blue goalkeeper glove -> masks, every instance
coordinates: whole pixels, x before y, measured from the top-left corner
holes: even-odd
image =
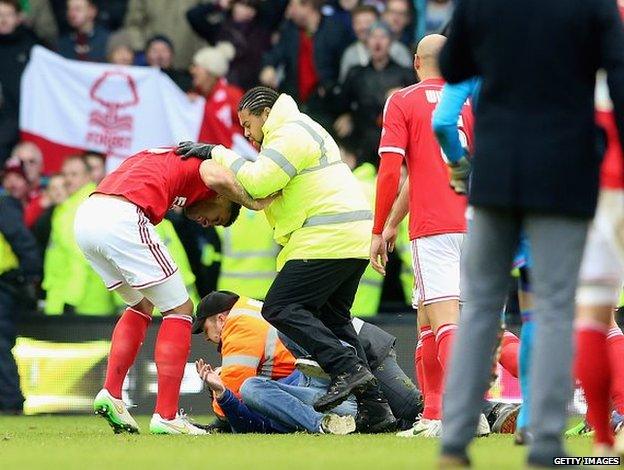
[[[206,160],[211,158],[211,153],[215,146],[217,145],[213,144],[196,143],[191,141],[185,141],[179,143],[175,150],[176,154],[181,156],[182,159],[185,160],[189,158],[198,158],[202,160]]]

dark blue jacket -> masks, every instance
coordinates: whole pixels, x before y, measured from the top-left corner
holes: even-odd
[[[26,227],[23,221],[23,215],[20,202],[12,197],[6,196],[0,196],[0,232],[6,240],[15,254],[19,261],[19,272],[26,278],[38,278],[41,276],[42,266],[40,252],[33,235]]]
[[[601,158],[597,144],[594,103],[595,76],[599,68],[606,69],[620,137],[624,138],[624,29],[614,0],[573,1],[567,0],[525,0],[520,2],[493,0],[463,0],[457,3],[448,40],[439,57],[442,74],[452,84],[479,75],[483,80],[475,122],[474,167],[470,203],[476,206],[584,217],[591,217],[596,206]]]
[[[110,34],[108,30],[102,26],[96,25],[88,41],[88,50],[86,53],[86,60],[96,62],[106,62],[106,48],[108,39]],[[79,58],[76,41],[76,32],[72,32],[61,36],[58,42],[58,53],[66,58],[75,60]]]

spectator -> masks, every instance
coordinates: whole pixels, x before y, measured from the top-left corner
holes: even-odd
[[[341,83],[345,80],[349,70],[356,65],[365,66],[370,62],[370,54],[366,45],[366,41],[370,28],[379,18],[379,14],[376,8],[370,5],[361,5],[352,10],[352,26],[356,36],[357,40],[346,49],[341,59],[339,79]],[[403,67],[411,67],[414,59],[408,48],[401,42],[393,40],[390,47],[390,56],[393,61]]]
[[[58,28],[49,0],[30,0],[26,3],[29,7],[24,7],[23,16],[24,24],[33,30],[37,37],[47,46],[53,48],[55,47],[58,39]]]
[[[96,6],[98,10],[98,14],[96,20],[99,24],[110,31],[117,31],[122,25],[126,12],[128,0],[94,0],[93,2]],[[60,35],[71,32],[71,27],[67,20],[67,5],[66,0],[49,0],[57,24]],[[44,1],[47,4],[48,0],[29,0],[31,5]]]
[[[36,43],[36,39],[33,33],[20,23],[21,6],[18,0],[0,0],[0,61],[1,65],[0,70],[0,165],[1,167],[9,156],[12,147],[18,139],[19,133],[18,128],[20,92],[20,82],[22,74],[29,57],[31,49]]]
[[[242,129],[239,124],[237,112],[238,104],[243,93],[239,88],[229,84],[225,78],[227,74],[230,60],[234,55],[233,47],[228,43],[220,43],[215,47],[205,47],[198,51],[193,58],[193,64],[190,69],[193,80],[194,89],[206,99],[204,117],[199,136],[199,141],[225,145],[230,148],[233,143],[234,133],[242,134]]]
[[[52,216],[50,239],[45,253],[43,287],[47,292],[44,312],[49,315],[71,315],[75,314],[88,315],[108,315],[114,313],[115,305],[113,296],[106,288],[99,277],[91,268],[76,243],[73,228],[73,223],[78,206],[95,190],[95,184],[90,181],[90,173],[85,159],[77,156],[65,160],[62,169],[69,197],[54,209]]]
[[[4,192],[21,203],[23,208],[28,202],[29,187],[24,168],[20,161],[15,159],[10,159],[6,162],[2,176],[2,185]]]
[[[95,3],[91,0],[67,0],[67,20],[71,28],[71,31],[62,35],[59,41],[59,53],[66,58],[87,61],[104,62],[106,58],[106,46],[110,32],[102,26],[96,24],[95,20],[98,11]]]
[[[360,2],[359,0],[331,0],[326,2],[321,11],[326,16],[332,16],[339,20],[353,35],[352,24],[352,18],[353,10],[359,6]]]
[[[22,414],[24,398],[21,392],[17,367],[11,351],[14,347],[17,333],[16,322],[22,312],[34,309],[36,301],[36,286],[40,277],[41,265],[38,259],[35,240],[22,223],[21,207],[18,201],[4,195],[0,199],[0,252],[4,254],[0,259],[0,414]]]
[[[36,239],[38,246],[43,249],[48,246],[51,228],[52,215],[55,207],[61,204],[67,197],[67,193],[65,179],[61,173],[50,176],[48,185],[44,191],[43,199],[44,201],[43,206],[46,208],[35,222],[31,229]]]
[[[425,15],[425,20],[426,34],[439,33],[449,22],[453,12],[454,4],[452,0],[428,0]]]
[[[176,69],[186,69],[190,64],[194,53],[205,44],[195,35],[186,20],[185,16],[188,9],[197,4],[199,0],[129,0],[128,8],[124,23],[124,26],[131,35],[134,50],[144,50],[147,39],[157,34],[166,35],[172,42],[176,53],[173,64]]]
[[[31,228],[35,222],[45,209],[42,192],[45,185],[46,181],[42,174],[43,168],[43,154],[37,145],[31,142],[21,142],[12,150],[12,158],[20,162],[28,184],[28,194],[25,200],[25,208],[24,213],[26,226]]]
[[[95,152],[90,152],[85,154],[84,158],[86,162],[89,169],[90,177],[91,181],[96,184],[99,184],[106,175],[105,160],[105,155]]]
[[[412,18],[412,9],[408,0],[388,0],[386,4],[386,8],[382,16],[382,18],[390,27],[395,39],[402,42],[409,47],[413,44],[414,36],[410,26]]]
[[[135,54],[132,45],[130,37],[125,31],[120,31],[110,35],[106,47],[106,57],[108,62],[112,64],[129,66],[134,64]]]
[[[363,160],[374,164],[378,163],[376,148],[381,135],[381,116],[385,102],[391,91],[398,88],[402,88],[412,83],[414,79],[413,71],[397,64],[390,58],[390,47],[392,43],[392,33],[388,25],[382,22],[377,22],[371,28],[366,41],[366,45],[371,57],[369,64],[365,66],[355,66],[349,72],[341,90],[338,101],[338,110],[343,113],[334,124],[334,128],[339,137],[344,138],[350,135],[358,144],[359,152]]]
[[[170,39],[163,35],[155,35],[147,41],[145,52],[146,61],[148,65],[159,68],[165,73],[185,92],[191,91],[192,86],[192,79],[188,71],[176,69],[173,66],[174,52],[173,45]]]
[[[303,104],[302,111],[310,114],[325,125],[331,122],[325,99],[327,92],[331,90],[337,81],[341,57],[344,50],[351,41],[350,31],[338,19],[323,16],[321,12],[322,0],[290,0],[287,12],[287,19],[280,31],[280,39],[271,51],[265,55],[264,61],[265,65],[260,75],[261,84],[274,88],[279,88]],[[279,84],[277,68],[284,67],[284,79]]]
[[[17,144],[12,150],[11,157],[19,159],[23,166],[31,191],[40,192],[42,188],[46,185],[46,180],[43,174],[43,155],[40,149],[35,143],[25,141]]]
[[[245,90],[257,85],[262,62],[262,56],[270,47],[270,32],[264,17],[259,14],[260,0],[233,0],[230,8],[223,9],[220,3],[210,3],[198,5],[187,12],[187,18],[191,26],[197,34],[212,44],[223,41],[229,42],[234,46],[236,54],[232,61],[227,77],[229,82],[238,86]]]

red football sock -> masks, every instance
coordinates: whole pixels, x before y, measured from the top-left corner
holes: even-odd
[[[575,362],[575,373],[584,391],[588,407],[586,417],[589,424],[595,431],[595,442],[612,446],[614,442],[614,438],[610,423],[610,368],[608,358],[607,335],[607,325],[591,320],[579,320],[576,324],[576,332],[577,346]]]
[[[172,314],[164,317],[157,337],[155,349],[155,360],[157,368],[158,389],[155,412],[165,419],[174,419],[178,409],[179,391],[190,349],[192,316]]]
[[[624,414],[624,336],[621,329],[617,326],[609,329],[607,336],[607,343],[609,358],[611,369],[611,397],[614,407],[619,414]]]
[[[441,367],[444,373],[446,373],[448,361],[450,360],[451,349],[455,332],[457,328],[457,324],[443,324],[438,329],[436,333],[435,339],[437,347],[437,356]]]
[[[442,402],[443,372],[437,356],[435,337],[430,327],[421,327],[422,354],[423,380],[424,381],[426,393],[423,414],[423,418],[430,419],[441,419],[442,413]]]
[[[509,331],[505,331],[501,343],[501,351],[499,359],[499,362],[513,377],[518,378],[518,368],[519,348],[520,342],[519,338]]]
[[[117,322],[113,331],[104,387],[114,398],[121,398],[122,392],[122,385],[129,369],[134,362],[138,352],[144,340],[147,329],[151,321],[151,316],[128,307]]]
[[[424,398],[426,394],[425,390],[424,381],[424,377],[422,359],[422,343],[420,339],[418,340],[417,346],[415,350],[415,372],[417,380],[418,386]]]

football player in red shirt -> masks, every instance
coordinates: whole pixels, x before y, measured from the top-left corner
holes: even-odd
[[[407,215],[408,187],[410,220],[409,227],[415,276],[414,306],[418,308],[425,398],[425,407],[422,418],[408,434],[435,438],[440,435],[443,378],[454,333],[457,327],[460,294],[459,277],[461,248],[466,230],[466,198],[454,192],[449,185],[448,171],[444,156],[433,132],[431,122],[433,112],[438,102],[444,82],[438,69],[437,57],[446,39],[440,35],[429,35],[422,39],[418,46],[414,63],[420,82],[392,94],[385,105],[382,135],[379,150],[381,161],[378,179],[371,256],[372,267],[383,273],[385,269],[387,243],[394,243],[396,233],[383,238],[384,226],[395,227]],[[472,113],[467,102],[462,111],[459,128],[469,146],[472,139]],[[401,166],[404,159],[407,165],[409,177],[390,220],[389,215],[397,197]]]
[[[588,406],[586,420],[594,431],[595,455],[612,455],[614,440],[610,417],[612,404],[618,414],[624,414],[624,335],[615,321],[614,312],[624,278],[624,234],[622,230],[624,223],[624,159],[610,100],[605,75],[600,73],[596,85],[596,117],[598,125],[603,129],[607,140],[607,146],[601,169],[600,192],[596,214],[589,231],[579,274],[577,293],[575,374],[583,387]],[[620,433],[614,451],[624,456],[624,434]]]
[[[177,414],[180,385],[189,353],[193,306],[178,269],[154,228],[173,206],[184,208],[187,216],[204,226],[221,225],[228,226],[235,220],[242,205],[260,211],[268,200],[253,201],[235,182],[234,174],[213,162],[194,159],[183,160],[170,148],[158,148],[140,152],[124,161],[118,169],[103,179],[94,192],[78,209],[74,224],[77,242],[87,259],[109,289],[117,292],[128,306],[116,325],[113,334],[104,387],[95,398],[94,410],[105,418],[116,432],[138,432],[138,426],[121,400],[122,384],[144,340],[154,307],[158,308],[164,316],[155,345],[155,360],[157,368],[158,388],[155,412],[150,423],[150,432],[161,434],[205,434],[204,430],[192,425],[185,416]]]

